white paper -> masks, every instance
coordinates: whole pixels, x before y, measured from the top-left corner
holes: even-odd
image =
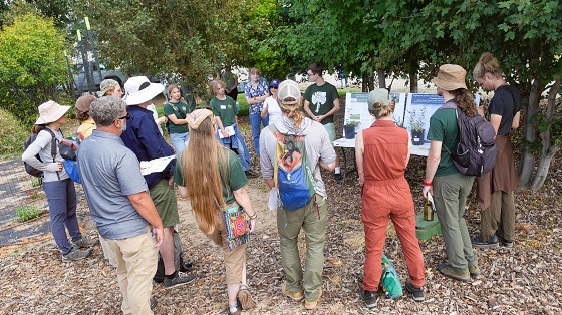
[[[233,126],[229,126],[224,128],[227,132],[229,136],[233,136],[235,133],[234,127]],[[219,132],[219,136],[221,139],[225,137],[224,136],[220,129],[219,128],[218,134]]]
[[[270,190],[268,203],[268,207],[270,210],[274,210],[277,209],[278,205],[278,198],[277,191],[276,187],[274,187]]]
[[[428,193],[428,200],[431,202],[432,206],[434,212],[436,212],[435,204],[434,201],[433,197],[429,191]]]
[[[141,175],[145,176],[154,173],[162,172],[168,165],[172,160],[176,159],[176,154],[164,157],[150,161],[146,161],[140,162],[140,167]]]

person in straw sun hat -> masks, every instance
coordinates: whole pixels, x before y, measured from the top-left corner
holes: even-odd
[[[310,310],[315,309],[322,294],[322,274],[324,257],[323,252],[326,236],[327,208],[327,195],[324,183],[321,176],[320,168],[330,171],[334,170],[336,157],[335,151],[330,141],[328,133],[321,123],[304,116],[301,106],[302,97],[298,84],[291,80],[285,80],[279,84],[278,95],[282,116],[262,131],[260,137],[260,145],[262,149],[260,157],[262,175],[270,190],[275,187],[274,175],[277,157],[277,137],[284,138],[290,135],[304,138],[304,143],[308,164],[308,168],[311,172],[315,186],[315,194],[305,206],[294,211],[288,211],[281,207],[277,207],[277,224],[280,240],[281,259],[285,274],[285,280],[281,287],[283,294],[295,301],[305,300],[305,309]],[[297,239],[301,228],[305,233],[307,257],[303,275],[299,254]]]
[[[126,128],[121,135],[124,144],[135,153],[139,162],[150,161],[163,157],[174,155],[174,150],[166,141],[158,129],[152,113],[147,107],[152,103],[154,97],[163,92],[164,88],[162,84],[150,82],[146,76],[136,76],[128,79],[125,83],[125,94],[123,98],[127,104]],[[165,235],[160,251],[161,256],[164,262],[165,272],[164,278],[154,278],[158,282],[163,282],[165,289],[189,283],[195,279],[196,273],[188,273],[183,270],[176,268],[174,246],[174,226],[179,223],[179,218],[176,193],[173,187],[173,179],[175,160],[173,160],[163,171],[149,174],[144,176],[150,191],[150,195],[163,222]]]
[[[43,172],[43,186],[46,194],[49,207],[50,223],[50,228],[56,243],[61,252],[63,262],[84,259],[90,255],[91,249],[81,250],[80,247],[90,247],[96,245],[98,240],[92,240],[81,234],[76,215],[76,207],[77,203],[74,183],[68,176],[63,167],[63,159],[58,150],[57,142],[64,138],[60,128],[67,120],[65,114],[71,106],[64,106],[50,100],[38,106],[39,114],[32,131],[37,134],[35,139],[22,154],[22,161]],[[68,241],[65,227],[72,240],[72,244]],[[36,159],[35,154],[39,154],[41,161]]]
[[[396,126],[392,119],[395,105],[387,90],[382,87],[371,91],[367,96],[368,110],[376,119],[370,127],[357,133],[355,143],[356,164],[359,177],[359,183],[362,187],[361,192],[361,214],[365,232],[365,244],[366,250],[363,279],[359,286],[359,293],[367,308],[376,307],[377,293],[382,272],[381,262],[386,230],[389,218],[392,222],[399,237],[408,271],[409,277],[406,281],[406,289],[411,293],[414,300],[420,302],[425,300],[424,292],[425,278],[424,259],[416,237],[415,211],[409,185],[405,179],[404,174],[409,160],[411,143],[407,129]]]
[[[452,108],[440,108],[431,116],[428,137],[431,141],[423,189],[424,196],[428,199],[430,192],[434,198],[434,204],[441,226],[449,263],[437,266],[440,273],[447,277],[464,282],[470,282],[472,277],[480,277],[481,273],[478,264],[478,257],[473,249],[464,217],[467,197],[472,189],[474,177],[461,174],[457,169],[447,148],[455,148],[460,141],[456,109]],[[465,81],[466,70],[459,65],[451,64],[444,64],[439,69],[438,75],[431,80],[437,87],[437,93],[443,97],[445,103],[453,102],[468,116],[477,115],[477,109],[472,94],[468,92]]]

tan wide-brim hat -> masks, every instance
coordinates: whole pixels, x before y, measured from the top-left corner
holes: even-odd
[[[50,100],[38,106],[39,116],[35,123],[36,124],[47,124],[56,121],[61,117],[69,110],[71,106],[64,106],[57,103],[51,100]]]
[[[146,76],[135,76],[137,77],[132,77],[127,80],[124,85],[125,91],[125,95],[123,98],[126,102],[127,105],[135,105],[144,103],[151,100],[158,95],[164,91],[164,86],[159,83],[154,83],[150,82]]]
[[[452,91],[461,88],[467,89],[465,81],[466,76],[467,72],[464,68],[459,65],[451,64],[443,64],[439,69],[437,77],[434,77],[431,82],[443,89],[448,91]]]

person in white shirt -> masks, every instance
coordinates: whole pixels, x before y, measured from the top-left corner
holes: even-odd
[[[265,99],[263,108],[261,114],[262,119],[266,118],[269,114],[269,123],[272,123],[278,119],[282,116],[282,112],[280,106],[279,106],[277,97],[279,81],[278,79],[273,79],[269,84],[269,89],[271,96]]]

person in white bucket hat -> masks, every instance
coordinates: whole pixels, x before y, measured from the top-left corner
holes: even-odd
[[[126,128],[121,135],[124,144],[135,153],[139,162],[150,161],[163,157],[174,155],[175,151],[165,140],[159,130],[151,112],[147,107],[153,102],[153,98],[163,92],[164,86],[158,83],[151,83],[146,76],[130,77],[125,83],[125,94],[123,98],[127,104],[127,119]],[[175,158],[162,172],[152,173],[144,176],[150,191],[150,195],[163,222],[165,237],[159,252],[164,262],[165,272],[164,278],[154,278],[158,282],[163,282],[165,289],[189,283],[196,278],[196,273],[187,273],[188,268],[176,268],[174,245],[174,226],[179,224],[179,218],[176,193],[173,186],[173,176],[176,162]]]
[[[50,100],[38,106],[39,116],[34,125],[32,131],[36,136],[35,140],[29,145],[22,155],[22,161],[43,172],[43,185],[48,201],[50,220],[50,228],[56,243],[61,252],[63,262],[84,259],[90,255],[91,249],[81,250],[80,247],[92,247],[99,241],[90,239],[80,233],[79,227],[76,215],[76,207],[77,203],[74,183],[68,176],[63,167],[63,159],[58,150],[57,142],[64,138],[60,128],[67,120],[65,114],[71,106],[64,106]],[[72,242],[68,241],[66,229],[71,238]],[[38,153],[41,161],[35,157]],[[54,151],[51,149],[55,145]]]

